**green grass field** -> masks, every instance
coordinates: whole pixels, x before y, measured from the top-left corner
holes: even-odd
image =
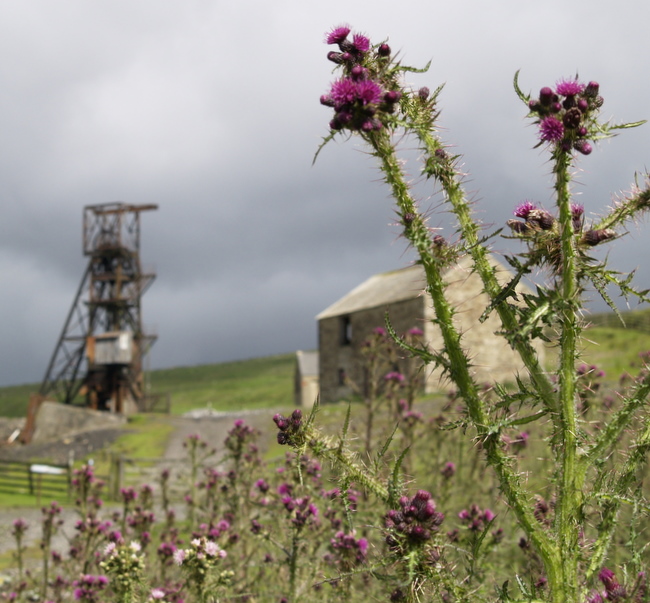
[[[171,413],[182,414],[190,410],[210,406],[214,409],[227,411],[241,409],[269,408],[290,405],[293,400],[293,381],[295,358],[294,354],[287,354],[227,363],[153,371],[151,375],[151,385],[154,392],[169,393],[171,397]]]
[[[190,410],[210,405],[213,409],[226,411],[238,409],[271,408],[293,404],[293,380],[295,360],[294,353],[218,364],[175,368],[151,371],[147,376],[152,392],[171,395],[171,414],[182,414]],[[0,416],[9,417],[21,417],[25,416],[30,394],[39,390],[39,384],[27,384],[23,385],[0,388]]]

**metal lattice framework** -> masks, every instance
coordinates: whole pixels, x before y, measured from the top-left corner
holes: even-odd
[[[144,211],[157,209],[156,205],[128,205],[120,203],[85,206],[83,217],[83,251],[89,261],[42,383],[40,395],[54,397],[62,403],[71,403],[79,396],[85,396],[87,406],[124,413],[126,401],[131,400],[139,407],[144,399],[142,361],[156,337],[145,334],[142,327],[141,298],[155,278],[155,274],[142,272],[139,255],[140,237],[140,214]]]

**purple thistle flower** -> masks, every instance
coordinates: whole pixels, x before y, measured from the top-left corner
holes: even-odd
[[[526,200],[521,203],[515,208],[514,215],[521,218],[526,219],[530,213],[536,209],[536,205],[532,202],[528,200]]]
[[[348,78],[343,78],[333,83],[330,94],[329,95],[337,107],[347,104],[353,103],[357,97],[357,83]]]
[[[337,64],[343,64],[345,61],[344,56],[341,52],[331,51],[327,53],[327,59]]]
[[[391,90],[391,91],[386,92],[383,98],[383,100],[387,103],[392,105],[392,104],[396,103],[400,99],[402,95],[400,91],[395,90]]]
[[[339,44],[345,40],[350,32],[350,28],[346,26],[339,26],[332,29],[326,36],[326,43],[331,45],[332,44]]]
[[[610,229],[601,229],[597,230],[590,230],[584,233],[582,240],[585,243],[590,246],[594,246],[604,241],[610,240],[616,236],[615,230]]]
[[[376,104],[381,101],[382,93],[381,87],[373,81],[368,80],[357,82],[356,89],[357,98],[362,101],[363,105]]]
[[[385,381],[390,381],[396,383],[402,383],[405,379],[404,375],[401,373],[397,371],[392,371],[388,373],[384,376]]]
[[[370,48],[370,43],[369,39],[365,36],[361,34],[354,34],[353,39],[353,46],[356,51],[361,54],[368,52]]]
[[[571,80],[569,79],[562,79],[556,83],[556,91],[558,95],[565,96],[573,96],[581,93],[584,89],[585,85],[581,83],[576,79]]]
[[[577,219],[581,217],[583,215],[584,211],[584,205],[575,203],[571,203],[571,214],[573,219]]]
[[[548,116],[540,122],[540,137],[542,141],[553,142],[558,142],[564,137],[564,124],[554,116]]]
[[[580,125],[582,117],[582,113],[578,107],[573,107],[566,111],[563,117],[562,123],[566,128],[573,129],[578,128]]]
[[[441,475],[446,479],[449,479],[454,476],[456,471],[456,467],[454,463],[452,462],[447,462],[441,471]]]

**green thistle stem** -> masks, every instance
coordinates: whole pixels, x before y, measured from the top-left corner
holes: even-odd
[[[558,601],[578,601],[578,568],[581,495],[577,455],[576,388],[576,372],[575,365],[577,341],[580,331],[577,308],[579,293],[577,278],[577,252],[572,222],[569,185],[571,156],[558,149],[554,153],[556,182],[555,186],[559,216],[561,255],[561,292],[562,306],[560,310],[560,365],[559,370],[560,426],[558,451],[560,458],[561,471],[558,487],[558,496],[555,525],[561,557],[561,569],[564,593]]]
[[[635,218],[641,211],[650,209],[650,179],[647,179],[646,186],[642,189],[638,189],[630,196],[621,203],[614,207],[611,212],[596,224],[593,225],[593,229],[612,229],[621,225],[627,221]]]
[[[423,149],[428,156],[425,171],[429,177],[434,177],[439,181],[457,219],[463,239],[474,262],[475,269],[482,281],[486,293],[492,302],[498,297],[502,289],[489,262],[487,249],[480,242],[479,224],[472,218],[471,210],[458,177],[449,159],[437,157],[436,152],[444,151],[443,146],[427,127],[415,127],[414,131],[423,145]],[[527,338],[515,338],[513,345],[527,369],[534,385],[544,404],[551,412],[552,417],[556,417],[557,404],[553,386],[540,364],[535,350]],[[516,333],[520,328],[519,321],[513,308],[505,300],[494,307],[507,333]]]
[[[445,285],[440,265],[431,252],[431,243],[428,230],[416,208],[389,136],[382,131],[365,137],[372,146],[381,163],[386,182],[390,185],[402,217],[407,214],[415,216],[406,232],[406,236],[419,255],[426,273],[429,293],[433,302],[437,323],[441,330],[449,363],[450,377],[457,386],[467,406],[469,414],[485,450],[488,463],[493,467],[507,501],[515,513],[520,524],[539,552],[544,562],[548,580],[554,592],[559,592],[563,588],[560,555],[556,545],[541,528],[530,509],[526,494],[501,447],[499,438],[490,432],[488,415],[478,392],[478,388],[471,376],[469,362],[461,345],[461,337],[453,322],[453,312],[445,296]],[[466,221],[468,225],[472,221],[467,212]],[[459,187],[451,192],[458,196]],[[485,270],[493,275],[491,267]],[[475,248],[483,248],[477,244]]]
[[[391,500],[391,496],[387,487],[378,480],[372,477],[359,463],[357,459],[342,446],[338,445],[334,445],[330,439],[321,435],[317,430],[310,427],[306,429],[304,436],[306,444],[312,452],[318,458],[325,459],[335,464],[339,464],[343,466],[347,475],[351,481],[366,489],[382,500],[385,504],[390,504]]]
[[[580,476],[583,483],[588,468],[601,458],[607,456],[620,437],[624,430],[630,423],[636,411],[645,405],[650,394],[650,372],[644,379],[636,385],[630,395],[624,400],[622,408],[618,411],[600,433],[597,438],[594,444],[589,450],[580,468],[581,471]]]
[[[646,462],[647,455],[650,450],[650,417],[646,417],[643,426],[643,430],[635,443],[632,447],[630,455],[621,470],[611,491],[611,495],[603,506],[601,523],[598,528],[599,535],[593,548],[589,566],[586,573],[586,579],[588,580],[601,569],[615,529],[617,524],[617,516],[623,499],[635,482],[636,476],[640,467]]]

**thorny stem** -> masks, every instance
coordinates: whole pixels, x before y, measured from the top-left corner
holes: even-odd
[[[650,176],[646,176],[646,186],[642,189],[635,188],[632,195],[619,204],[605,217],[592,227],[595,229],[610,229],[615,227],[634,217],[641,208],[650,208]]]
[[[602,566],[604,560],[616,526],[616,518],[621,505],[621,501],[634,481],[636,475],[641,465],[645,463],[650,446],[650,416],[644,419],[643,431],[631,449],[631,453],[619,474],[610,496],[603,508],[601,522],[599,526],[599,535],[594,546],[589,566],[586,572],[586,579],[589,580]]]
[[[556,545],[541,528],[530,509],[524,492],[501,447],[499,438],[489,432],[489,418],[469,369],[470,365],[461,344],[461,337],[453,322],[453,312],[444,295],[445,285],[440,265],[432,255],[427,228],[417,211],[393,147],[387,134],[380,132],[366,136],[366,140],[371,144],[382,165],[382,170],[395,198],[402,216],[407,214],[415,216],[410,226],[406,231],[406,236],[418,253],[425,270],[429,293],[433,302],[437,323],[441,330],[448,359],[448,369],[452,380],[458,387],[485,451],[488,463],[494,468],[507,501],[515,513],[522,527],[543,558],[549,584],[557,589],[562,587],[559,551]]]
[[[581,482],[584,482],[585,475],[590,466],[609,453],[611,449],[617,442],[624,429],[628,426],[632,416],[635,412],[645,404],[650,393],[650,373],[648,373],[644,379],[636,385],[631,393],[625,400],[622,407],[607,424],[597,438],[594,444],[589,450],[580,468],[581,472],[580,476]]]
[[[563,305],[560,314],[560,349],[559,386],[561,430],[559,434],[560,444],[557,450],[560,456],[561,473],[559,477],[555,524],[561,560],[560,568],[563,584],[563,593],[557,601],[578,601],[579,514],[581,507],[581,488],[578,483],[576,405],[576,373],[575,366],[577,338],[580,330],[577,303],[578,294],[577,271],[577,252],[572,224],[569,168],[571,161],[569,154],[559,149],[555,153],[556,194],[559,213],[561,256],[561,297]]]
[[[324,458],[333,463],[342,465],[351,481],[367,489],[384,502],[388,504],[391,502],[391,496],[388,488],[379,481],[370,476],[367,471],[364,471],[359,465],[355,457],[341,446],[337,445],[333,445],[330,439],[323,436],[314,429],[310,427],[306,429],[305,438],[306,444],[317,458]]]
[[[289,557],[289,566],[290,582],[289,586],[290,592],[290,601],[293,602],[297,601],[296,594],[297,596],[297,573],[298,551],[301,542],[298,528],[293,530],[291,549]]]
[[[435,177],[440,183],[448,201],[457,218],[462,237],[473,260],[475,269],[482,281],[486,293],[493,302],[501,292],[501,286],[488,259],[487,249],[480,242],[479,224],[472,218],[470,207],[451,161],[445,152],[439,140],[425,127],[418,127],[414,129],[428,156],[425,171],[428,177]],[[516,349],[528,371],[531,379],[544,404],[551,411],[551,416],[555,417],[557,404],[553,386],[540,364],[535,350],[527,339],[515,336],[511,345]],[[519,321],[513,308],[505,300],[494,307],[507,334],[516,334],[520,327]]]

